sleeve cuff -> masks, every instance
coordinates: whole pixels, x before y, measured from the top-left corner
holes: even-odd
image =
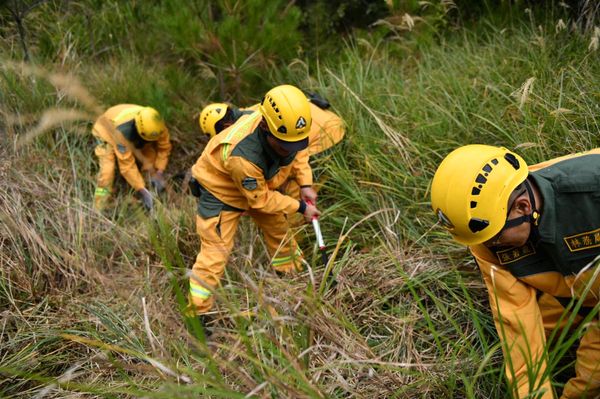
[[[312,177],[310,178],[303,177],[301,178],[297,176],[296,177],[295,179],[299,186],[303,186],[301,187],[308,186],[312,186],[314,182],[313,181]]]
[[[136,192],[137,191],[138,191],[144,188],[145,188],[145,184],[143,182],[140,184],[132,185],[132,186]]]
[[[300,200],[299,203],[300,204],[298,209],[297,212],[301,214],[304,214],[307,206],[306,202],[302,200]]]

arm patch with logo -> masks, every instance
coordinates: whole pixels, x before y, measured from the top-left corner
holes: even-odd
[[[250,191],[252,191],[256,189],[258,185],[257,182],[256,178],[250,177],[245,177],[242,181],[242,186],[246,189]]]
[[[121,144],[117,144],[117,149],[120,153],[125,154],[127,151],[127,149],[125,145]]]

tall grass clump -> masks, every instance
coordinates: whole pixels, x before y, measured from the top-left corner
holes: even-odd
[[[360,41],[350,45],[344,53],[345,61],[321,69],[315,87],[325,92],[347,123],[350,134],[345,146],[335,153],[328,167],[328,179],[321,198],[332,202],[325,226],[330,232],[339,231],[345,223],[350,224],[376,212],[381,212],[363,225],[356,244],[363,252],[372,253],[374,248],[398,248],[404,251],[417,248],[420,254],[446,253],[445,264],[472,267],[463,249],[456,246],[436,223],[429,206],[429,183],[437,166],[446,154],[462,144],[480,143],[506,146],[520,153],[531,164],[565,154],[589,149],[598,146],[597,80],[598,66],[596,53],[589,48],[589,36],[535,23],[530,19],[509,25],[465,32],[461,36],[447,36],[442,44],[400,59],[390,57],[392,44],[384,42],[373,44]],[[478,314],[459,313],[448,320],[457,327],[463,322],[471,323],[479,335],[478,342],[484,343],[477,353],[485,359],[485,366],[454,381],[448,375],[444,383],[474,395],[486,384],[502,378],[501,365],[494,353],[495,332],[488,319]],[[423,275],[449,284],[439,291],[415,292],[414,300],[445,301],[451,294],[452,280],[435,269],[422,271]],[[485,291],[472,287],[466,288],[473,277],[456,271],[466,279],[456,285],[476,296],[477,304],[485,306]],[[437,359],[449,359],[460,352],[434,340],[432,348],[438,347]],[[566,351],[568,344],[552,349],[549,356],[555,360]],[[442,326],[430,322],[425,329],[436,337]],[[550,375],[559,371],[556,363],[546,371]],[[420,278],[409,273],[413,282]],[[478,381],[473,386],[465,381]],[[442,332],[441,337],[452,336]]]
[[[395,30],[350,36],[328,58],[314,62],[289,61],[299,49],[293,46],[279,54],[280,41],[260,37],[260,49],[238,38],[273,33],[277,23],[298,24],[298,11],[287,3],[273,2],[264,13],[284,13],[256,34],[258,3],[220,1],[213,4],[173,1],[142,8],[141,3],[95,2],[48,3],[29,15],[36,68],[3,60],[0,77],[1,121],[6,127],[0,159],[0,376],[0,397],[227,397],[503,398],[510,389],[504,378],[505,366],[483,284],[471,259],[436,224],[429,208],[429,181],[442,158],[456,146],[471,143],[503,145],[521,153],[529,163],[597,146],[599,70],[591,34],[557,27],[557,21],[532,14],[517,15],[509,24],[488,18],[456,32],[430,33],[426,40]],[[244,219],[208,324],[212,337],[184,323],[188,274],[199,248],[194,225],[195,203],[174,180],[152,214],[144,214],[123,183],[118,185],[114,208],[102,214],[91,209],[96,169],[90,125],[103,108],[123,101],[155,105],[166,117],[175,146],[168,175],[190,168],[202,148],[194,115],[207,97],[239,95],[228,86],[245,77],[254,90],[246,99],[262,92],[267,79],[290,82],[325,95],[347,123],[347,137],[320,166],[324,168],[319,203],[324,212],[321,221],[330,254],[329,269],[321,264],[309,225],[298,230],[306,257],[306,271],[283,279],[272,272],[264,243],[252,221]],[[570,365],[559,361],[583,328],[570,335],[554,335],[547,375],[567,373]],[[3,54],[11,54],[13,37],[6,33],[1,41]],[[90,32],[85,31],[85,12],[98,11]],[[214,36],[205,35],[204,18],[209,18]],[[109,26],[113,12],[116,20],[139,23]],[[432,13],[438,18],[454,11],[439,8]],[[303,43],[291,31],[285,43]],[[162,27],[156,31],[148,28],[150,21]]]
[[[336,204],[329,210],[338,230],[345,216],[355,221],[372,212],[382,209],[395,209],[399,216],[388,224],[382,214],[375,229],[382,234],[389,229],[401,239],[428,245],[438,234],[434,231],[422,237],[435,223],[428,204],[428,185],[438,164],[451,149],[469,143],[481,143],[506,146],[522,154],[530,164],[571,152],[583,151],[597,145],[598,118],[597,107],[598,66],[594,52],[588,50],[589,37],[515,22],[510,26],[463,32],[461,36],[450,36],[442,44],[400,59],[389,56],[395,45],[384,41],[373,44],[361,41],[349,45],[339,63],[322,66],[316,79],[308,80],[315,88],[326,93],[336,109],[345,119],[350,133],[346,144],[333,154],[325,193],[330,193]]]

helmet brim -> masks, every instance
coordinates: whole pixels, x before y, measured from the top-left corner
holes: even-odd
[[[272,136],[282,148],[290,152],[295,152],[303,150],[307,148],[309,143],[309,140],[307,136],[305,139],[293,142],[287,141],[282,140],[273,135]]]

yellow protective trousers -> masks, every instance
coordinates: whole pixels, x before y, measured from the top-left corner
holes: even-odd
[[[96,209],[103,209],[108,200],[113,189],[113,184],[115,176],[115,168],[116,158],[112,146],[107,143],[102,142],[97,145],[95,149],[95,155],[97,156],[99,163],[99,171],[97,177],[97,182],[95,191],[94,202]]]
[[[214,302],[212,291],[218,287],[234,243],[234,238],[242,212],[236,211],[221,211],[218,216],[204,219],[200,215],[196,215],[196,229],[200,237],[201,247],[190,276],[190,303],[197,314],[203,314],[210,310]],[[288,223],[284,213],[268,214],[251,209],[245,212],[251,216],[264,235],[273,268],[279,272],[289,273],[301,270],[302,266],[302,253],[293,237],[288,234]]]

